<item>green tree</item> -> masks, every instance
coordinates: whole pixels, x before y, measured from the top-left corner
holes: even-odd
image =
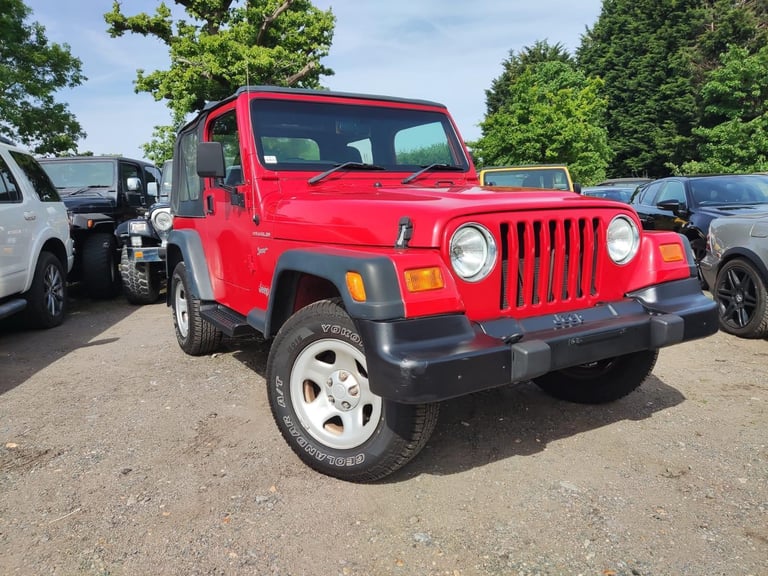
[[[56,154],[74,152],[77,148],[77,141],[85,136],[81,126],[65,104],[57,102],[54,97],[57,89],[77,87],[86,79],[81,73],[81,60],[71,55],[69,45],[49,43],[43,26],[36,22],[28,23],[28,19],[32,13],[22,0],[0,0],[0,133],[40,154]]]
[[[248,84],[261,84],[319,88],[321,76],[334,74],[319,62],[329,52],[336,20],[331,10],[322,11],[313,6],[310,0],[244,0],[241,4],[231,0],[175,0],[176,4],[184,8],[191,20],[180,19],[174,22],[170,8],[164,1],[160,3],[154,15],[143,13],[128,17],[122,13],[120,3],[115,0],[112,11],[104,15],[111,37],[119,37],[127,32],[156,37],[169,47],[170,69],[148,72],[137,69],[136,92],[149,92],[157,101],[165,100],[171,111],[173,126],[179,126],[188,114],[198,111],[209,101],[219,100],[232,94],[238,87]],[[165,127],[155,127],[154,142],[144,149],[156,163],[163,160],[168,148],[167,141],[173,132]]]
[[[557,58],[550,61],[540,61],[524,67],[515,73],[516,78],[505,89],[505,99],[481,123],[482,137],[471,145],[475,158],[482,158],[482,165],[495,165],[546,163],[566,163],[575,179],[583,183],[592,183],[603,179],[611,154],[604,125],[605,100],[601,97],[602,80],[587,78],[568,61]]]
[[[608,104],[607,125],[611,144],[616,154],[610,170],[617,175],[643,174],[662,176],[668,173],[667,163],[672,162],[678,164],[693,157],[695,150],[691,136],[693,127],[697,124],[698,110],[694,79],[696,70],[693,56],[696,39],[706,27],[705,1],[683,2],[676,0],[614,0],[603,3],[599,19],[592,29],[587,31],[577,52],[579,66],[587,75],[604,79]]]
[[[706,125],[693,130],[699,146],[699,160],[683,163],[681,171],[687,173],[733,173],[768,170],[768,47],[764,47],[751,56],[746,48],[732,46],[721,58],[721,66],[711,71],[702,89],[703,117]]]
[[[503,69],[502,74],[492,82],[490,90],[486,90],[486,97],[487,115],[495,113],[507,101],[510,88],[517,80],[522,72],[529,67],[543,62],[556,61],[573,64],[574,60],[564,47],[559,43],[552,45],[545,41],[536,41],[533,46],[526,47],[518,53],[511,50],[507,59],[502,63]]]

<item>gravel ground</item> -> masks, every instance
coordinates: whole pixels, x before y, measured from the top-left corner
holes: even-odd
[[[271,419],[263,379],[267,348],[259,341],[226,341],[221,353],[199,358],[186,357],[176,344],[170,313],[164,304],[133,308],[123,301],[95,302],[73,298],[70,317],[57,329],[39,332],[0,327],[0,575],[396,575],[413,576],[654,575],[768,575],[768,341],[741,340],[725,334],[663,350],[653,375],[640,389],[618,403],[599,407],[574,405],[550,399],[528,382],[445,403],[434,435],[424,451],[402,471],[374,485],[349,484],[317,474],[302,464],[285,443]]]

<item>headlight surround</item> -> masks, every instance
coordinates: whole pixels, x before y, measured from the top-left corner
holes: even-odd
[[[156,210],[151,216],[152,226],[159,232],[166,232],[172,228],[173,218],[169,210],[163,209],[161,210]]]
[[[488,276],[495,266],[497,254],[497,246],[494,237],[487,228],[477,223],[468,223],[459,227],[452,235],[449,246],[450,261],[453,269],[459,277],[468,282],[479,282]]]
[[[633,220],[627,216],[623,215],[618,215],[612,219],[607,229],[607,249],[609,256],[614,263],[621,265],[625,264],[632,260],[639,250],[640,238],[639,229]]]

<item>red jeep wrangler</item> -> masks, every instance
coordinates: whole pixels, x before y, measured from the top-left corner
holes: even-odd
[[[687,239],[674,233],[644,233],[630,206],[558,191],[506,191],[480,187],[471,159],[445,106],[429,101],[273,87],[249,87],[208,106],[180,131],[176,144],[171,202],[174,221],[167,245],[168,293],[179,344],[190,355],[210,354],[224,336],[259,335],[272,341],[266,369],[269,403],[282,436],[306,464],[323,473],[351,481],[373,481],[392,473],[414,457],[425,444],[436,423],[439,401],[529,379],[557,398],[596,404],[621,398],[639,386],[651,372],[661,347],[714,334],[719,326],[714,302],[702,293]]]

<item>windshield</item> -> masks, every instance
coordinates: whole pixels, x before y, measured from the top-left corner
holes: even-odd
[[[43,162],[42,166],[58,189],[98,187],[112,187],[115,180],[114,162],[86,161],[57,161],[55,162]]]
[[[377,106],[255,99],[252,103],[252,121],[260,161],[266,168],[277,170],[323,171],[346,162],[355,169],[366,169],[358,164],[371,165],[371,169],[404,172],[411,172],[432,164],[445,164],[468,170],[469,166],[462,147],[447,116],[441,112]]]
[[[768,176],[760,175],[725,175],[723,176],[696,178],[691,180],[691,190],[695,204],[700,206],[711,205],[756,204],[768,203]]]
[[[570,189],[566,171],[562,168],[512,168],[503,170],[489,170],[485,172],[484,179],[484,184],[488,186],[503,186],[558,190],[568,190]]]
[[[167,202],[170,194],[172,183],[172,175],[173,169],[172,160],[168,160],[163,164],[158,196],[158,201]]]

